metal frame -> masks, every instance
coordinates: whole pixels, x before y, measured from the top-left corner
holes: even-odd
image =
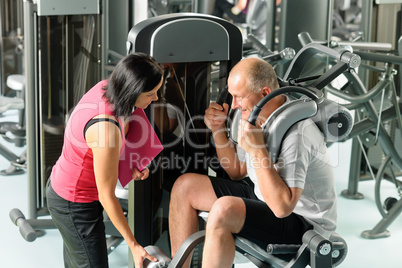
[[[67,5],[71,7],[66,9],[64,15],[98,14],[100,11],[100,1],[96,0],[77,1],[80,3],[76,9],[70,9],[74,6],[70,2],[62,1],[52,1],[51,5],[47,6],[48,1],[42,1],[24,0],[24,19],[25,37],[24,41],[25,53],[25,82],[26,96],[25,100],[27,141],[27,166],[28,188],[28,215],[27,219],[19,209],[14,209],[10,211],[10,217],[13,223],[18,226],[21,234],[26,241],[31,242],[38,237],[43,235],[45,229],[55,229],[56,227],[51,219],[38,219],[38,217],[48,215],[46,204],[44,191],[45,187],[41,169],[42,149],[42,139],[41,135],[42,129],[42,120],[40,112],[42,105],[41,101],[42,91],[38,79],[39,75],[38,50],[38,35],[37,31],[38,27],[38,18],[44,16],[59,15],[61,10]],[[105,223],[107,230],[111,235],[107,240],[108,252],[111,252],[123,239],[119,234],[113,233],[113,230],[106,221]],[[66,65],[71,65],[72,57],[69,57],[69,49],[67,53]],[[99,45],[103,42],[109,41],[104,39],[97,40]],[[102,71],[105,66],[101,59]],[[68,93],[70,85],[66,81]],[[67,66],[66,69],[71,70],[72,67]],[[68,39],[66,46],[69,47]],[[66,99],[67,103],[72,100]],[[72,14],[66,14],[67,11]]]
[[[297,39],[297,35],[301,32],[308,30],[314,40],[329,40],[331,36],[333,0],[326,1],[316,0],[307,0],[303,1],[291,0],[281,0],[281,9],[279,30],[278,37],[279,41],[278,50],[282,50],[286,47],[294,48],[297,53],[302,47]],[[279,77],[282,77],[289,65],[285,64],[276,70]],[[300,16],[300,12],[302,12],[303,16]]]
[[[248,259],[257,267],[264,268],[268,267],[277,268],[303,268],[307,266],[314,268],[328,268],[337,266],[345,259],[348,251],[346,241],[336,234],[329,239],[326,239],[312,229],[303,234],[302,240],[303,244],[301,245],[269,244],[266,251],[251,241],[239,236],[235,236],[235,240],[236,250],[242,254]],[[186,239],[182,244],[175,255],[172,260],[168,257],[156,246],[149,246],[145,247],[148,253],[157,258],[158,262],[151,262],[145,258],[144,263],[144,268],[168,267],[167,268],[181,268],[194,248],[205,240],[205,230],[195,233]],[[287,257],[291,256],[288,261],[281,258],[282,253]]]
[[[360,136],[372,129],[376,129],[378,141],[386,157],[400,170],[402,170],[402,155],[399,154],[390,136],[387,132],[383,124],[395,118],[401,128],[402,124],[402,103],[396,99],[396,91],[393,78],[393,64],[402,64],[402,57],[355,51],[355,53],[359,55],[364,59],[380,61],[386,63],[379,82],[371,89],[367,90],[359,77],[355,72],[351,72],[348,76],[349,80],[353,82],[353,90],[355,95],[348,94],[330,87],[326,87],[329,92],[340,98],[352,103],[345,106],[351,109],[363,109],[367,117],[359,120],[355,123],[352,131],[347,139],[353,138],[352,150],[355,154],[359,153],[359,157],[354,158],[352,153],[351,168],[351,173],[359,170],[359,176],[349,176],[348,189],[342,191],[342,196],[352,199],[360,199],[364,196],[357,192],[357,188],[360,178],[360,166],[362,154]],[[375,227],[371,230],[362,232],[362,237],[371,239],[385,237],[389,236],[389,232],[386,229],[402,211],[402,199],[400,199]],[[393,105],[389,108],[380,112],[381,118],[377,114],[377,110],[374,105],[373,98],[379,95],[385,87],[391,87],[393,99],[392,98]],[[385,160],[377,172],[377,181],[380,180],[379,176],[384,168]],[[376,195],[377,207],[379,202],[379,196]]]
[[[222,80],[221,90],[226,83],[225,78],[228,72],[242,57],[242,36],[240,31],[236,26],[225,20],[212,16],[204,14],[188,13],[178,13],[159,16],[145,20],[135,25],[129,32],[127,46],[127,53],[140,52],[144,52],[149,54],[154,57],[156,61],[160,63],[210,62],[223,61],[228,63],[220,69],[219,80]],[[149,182],[142,183],[129,183],[129,208],[128,213],[129,223],[134,232],[135,237],[140,244],[153,244],[151,228],[153,215],[152,209],[144,206],[144,204],[152,204],[152,198],[150,192],[152,187]],[[133,266],[132,260],[129,256],[129,267]],[[151,177],[147,181],[152,181]]]

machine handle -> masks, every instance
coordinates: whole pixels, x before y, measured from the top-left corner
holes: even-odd
[[[391,63],[395,64],[402,65],[402,57],[398,56],[381,54],[382,53],[373,53],[367,52],[355,51],[354,53],[358,55],[362,58],[362,60],[374,61],[386,63]]]
[[[227,84],[221,92],[220,92],[216,101],[217,104],[222,105],[226,101],[228,93],[228,87]]]
[[[16,208],[11,210],[9,214],[10,218],[15,225],[19,227],[20,232],[24,239],[29,242],[33,242],[36,238],[37,237],[36,232],[31,225],[26,219],[22,212],[18,209],[17,210]]]
[[[256,38],[253,34],[249,34],[247,37],[246,42],[247,42],[251,43],[252,47],[252,48],[256,49],[260,57],[263,57],[268,56],[273,54],[273,52],[271,51]]]
[[[257,39],[254,35],[250,34],[249,34],[246,41],[252,44],[252,47],[257,50],[258,53],[261,58],[271,64],[273,64],[277,63],[281,61],[285,61],[292,60],[296,54],[295,50],[292,48],[284,48],[282,51],[278,52],[273,52],[270,50]]]

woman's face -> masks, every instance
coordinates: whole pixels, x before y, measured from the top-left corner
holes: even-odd
[[[138,97],[136,101],[134,106],[138,108],[145,109],[147,108],[149,104],[150,104],[154,101],[158,100],[157,91],[159,90],[162,85],[163,81],[163,77],[162,77],[160,82],[159,83],[155,88],[150,91],[141,93]]]

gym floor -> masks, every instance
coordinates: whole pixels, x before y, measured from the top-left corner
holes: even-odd
[[[374,181],[359,182],[359,191],[366,197],[361,200],[349,200],[340,196],[341,191],[347,188],[350,160],[351,141],[346,142],[333,145],[329,149],[331,153],[335,172],[338,196],[338,227],[337,232],[347,241],[349,253],[340,267],[349,268],[363,267],[367,268],[382,267],[396,268],[401,266],[401,259],[399,253],[402,246],[402,216],[398,217],[388,228],[391,234],[388,238],[369,240],[360,237],[362,231],[371,229],[381,220],[381,216],[375,205],[374,194]],[[57,230],[46,230],[46,234],[42,237],[37,238],[34,242],[26,242],[19,233],[18,229],[10,220],[9,213],[12,208],[19,208],[26,216],[28,212],[28,201],[27,176],[25,172],[23,175],[0,176],[0,227],[2,234],[0,267],[9,268],[46,268],[63,267],[62,246],[62,240]],[[111,268],[128,267],[127,253],[129,248],[123,241],[109,256],[109,263]],[[0,117],[0,121],[17,121],[17,111],[7,111]],[[21,154],[25,148],[17,148],[0,137],[0,143],[4,145],[17,155]],[[9,161],[0,154],[0,170],[7,169],[10,165]],[[235,267],[256,267],[251,264],[242,264]]]

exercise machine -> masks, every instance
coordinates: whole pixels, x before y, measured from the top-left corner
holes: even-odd
[[[150,18],[135,25],[129,32],[127,44],[127,53],[144,52],[154,57],[157,62],[164,66],[170,66],[175,72],[165,72],[165,87],[161,88],[161,94],[160,99],[166,99],[169,104],[173,100],[168,96],[177,90],[178,96],[173,101],[182,103],[175,110],[179,124],[175,131],[169,131],[163,128],[163,122],[159,124],[161,116],[159,110],[163,111],[164,104],[153,104],[145,111],[148,116],[165,148],[152,163],[150,167],[151,173],[149,179],[140,183],[134,182],[129,185],[129,208],[128,213],[129,223],[133,228],[134,235],[139,243],[143,245],[159,243],[168,244],[167,231],[167,219],[170,190],[176,178],[183,172],[196,172],[205,174],[209,170],[208,166],[214,158],[209,132],[203,121],[204,112],[210,101],[215,101],[226,86],[226,79],[230,70],[242,57],[242,36],[240,30],[234,25],[226,20],[205,14],[189,13],[176,13]],[[219,166],[215,165],[211,172],[222,172]]]
[[[246,259],[254,264],[258,267],[273,267],[277,268],[284,267],[305,267],[308,265],[313,268],[324,267],[336,267],[346,258],[347,252],[347,246],[346,241],[337,234],[333,234],[330,239],[326,239],[313,230],[309,230],[303,236],[303,245],[291,245],[269,244],[266,250],[261,248],[252,242],[239,236],[235,236],[235,240],[236,250]],[[195,246],[204,241],[205,235],[205,229],[192,235],[183,242],[183,243],[172,260],[158,247],[154,246],[148,246],[144,248],[149,254],[157,258],[159,262],[150,262],[148,259],[144,260],[143,268],[168,268],[181,267],[190,255]],[[295,255],[290,260],[286,260],[290,255]],[[239,262],[244,263],[244,259]]]
[[[0,113],[4,112],[11,109],[18,109],[18,122],[0,122],[0,134],[6,142],[14,143],[16,147],[22,147],[26,145],[25,135],[26,137],[25,124],[25,79],[24,75],[14,74],[8,76],[6,83],[8,87],[16,92],[16,97],[10,97],[0,96]],[[6,169],[0,171],[0,175],[16,175],[24,173],[24,169],[26,168],[26,149],[19,157],[4,145],[0,144],[0,154],[10,161],[11,165]]]
[[[5,141],[12,143],[17,147],[23,147],[25,144],[25,102],[24,98],[25,90],[25,79],[23,74],[23,36],[22,13],[22,1],[14,1],[6,0],[1,2],[0,7],[0,61],[0,89],[1,93],[0,100],[0,114],[10,110],[18,110],[18,116],[17,122],[13,121],[6,121],[0,122],[0,134]],[[26,162],[25,152],[18,156],[6,146],[0,144],[0,154],[8,160],[11,164],[7,169],[0,171],[0,175],[4,176],[22,174],[26,166]]]
[[[351,173],[368,173],[366,177],[371,178],[375,181],[374,193],[376,205],[383,219],[371,230],[363,231],[361,235],[363,238],[372,239],[388,237],[390,233],[386,228],[402,213],[401,189],[402,181],[398,178],[402,173],[402,149],[401,145],[402,113],[402,106],[394,80],[395,73],[394,65],[402,65],[402,56],[376,52],[358,51],[358,43],[354,53],[358,55],[364,60],[384,63],[383,68],[365,65],[361,67],[366,69],[379,74],[379,78],[375,85],[369,89],[364,84],[356,73],[347,74],[348,83],[340,89],[329,86],[325,89],[330,93],[349,102],[348,109],[364,111],[357,115],[358,119],[347,139],[354,139],[353,150],[360,153],[358,158],[352,159],[351,168]],[[351,199],[360,199],[364,196],[357,191],[357,187],[362,175],[349,177],[348,188],[342,191],[342,196]],[[374,43],[371,47],[378,45]]]
[[[400,179],[402,167],[401,131],[402,125],[402,106],[394,80],[396,73],[394,69],[395,65],[402,65],[402,57],[396,54],[379,52],[389,49],[389,44],[368,42],[335,42],[324,43],[336,49],[341,48],[346,45],[354,50],[354,54],[359,56],[362,60],[382,63],[383,66],[360,65],[360,69],[379,74],[378,79],[372,87],[366,86],[356,71],[344,72],[342,82],[339,87],[329,84],[325,86],[324,91],[331,94],[340,99],[349,102],[344,106],[351,110],[356,110],[356,121],[351,132],[343,140],[353,139],[351,164],[348,188],[342,191],[342,196],[351,199],[363,199],[363,195],[357,191],[359,181],[363,179],[372,179],[375,183],[374,192],[376,205],[383,218],[370,230],[363,231],[360,235],[364,238],[369,239],[385,238],[391,235],[387,229],[402,212],[401,187],[402,183]],[[312,40],[308,33],[304,32],[299,35],[302,45],[310,44],[317,41]],[[368,52],[367,49],[379,51],[377,52]],[[402,44],[401,38],[398,43]]]
[[[270,150],[270,156],[275,164],[282,139],[290,127],[301,120],[311,117],[323,134],[327,143],[337,142],[346,138],[352,130],[353,118],[347,109],[330,100],[325,98],[322,89],[342,73],[351,71],[360,65],[360,57],[347,50],[337,51],[316,43],[310,43],[300,50],[292,61],[284,79],[280,80],[281,88],[272,92],[265,97],[254,107],[248,119],[249,123],[254,124],[262,108],[270,99],[281,94],[289,94],[293,101],[276,110],[268,119],[267,127],[264,131],[269,133],[267,143]],[[303,245],[269,245],[267,249],[262,249],[250,241],[235,234],[236,250],[245,256],[258,267],[307,267],[330,267],[337,266],[345,259],[347,252],[347,243],[335,232],[328,240],[314,230],[309,230],[303,236]],[[179,249],[175,256],[171,259],[157,246],[149,246],[145,248],[150,254],[158,258],[159,262],[144,261],[144,267],[180,267],[190,255],[195,245],[201,243],[205,236],[205,231],[199,231],[188,238]],[[323,54],[334,59],[337,63],[323,74],[318,76],[302,78],[303,65],[316,54]],[[231,140],[236,138],[231,128]],[[236,119],[231,124],[236,125]]]
[[[11,220],[18,228],[23,238],[28,242],[32,242],[45,234],[45,230],[56,228],[48,213],[46,198],[46,187],[51,170],[60,155],[63,143],[64,125],[68,118],[70,111],[81,97],[88,90],[96,83],[108,75],[113,64],[112,56],[119,55],[117,48],[111,44],[109,38],[113,38],[117,42],[122,31],[125,39],[128,31],[117,20],[112,22],[122,27],[116,30],[110,28],[109,19],[114,20],[109,11],[121,7],[117,4],[108,10],[109,1],[88,0],[58,1],[36,1],[24,0],[23,4],[24,42],[25,71],[26,129],[27,163],[26,167],[28,188],[28,212],[25,216],[17,207],[9,212]],[[110,222],[105,216],[105,224],[108,237],[107,241],[109,252],[123,240],[120,234],[117,235]],[[120,13],[119,18],[130,15]],[[121,46],[124,54],[124,41]],[[109,37],[109,30],[112,32]]]

